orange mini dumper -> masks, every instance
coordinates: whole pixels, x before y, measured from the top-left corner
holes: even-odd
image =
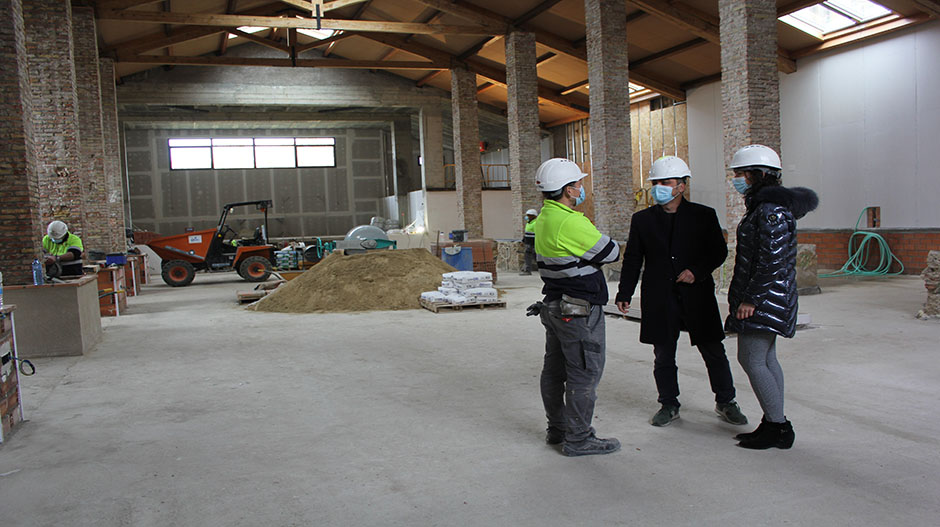
[[[241,277],[250,282],[262,282],[270,276],[274,260],[274,247],[268,243],[267,236],[268,210],[272,205],[272,200],[261,200],[226,204],[223,208],[217,228],[152,239],[147,245],[163,260],[161,275],[165,283],[174,287],[187,286],[193,281],[196,269],[210,272],[236,270]],[[232,244],[237,233],[225,223],[226,217],[235,207],[253,205],[264,214],[264,225],[256,230],[253,240],[239,240],[236,244]]]

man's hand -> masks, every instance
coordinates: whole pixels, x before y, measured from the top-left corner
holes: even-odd
[[[56,258],[55,257],[51,255],[47,255],[44,260],[45,264],[49,265],[53,264],[56,260]]]
[[[695,279],[694,274],[690,270],[686,269],[680,273],[677,279],[677,283],[686,283],[690,284],[694,283]]]
[[[742,320],[750,317],[754,314],[755,308],[754,304],[745,303],[741,303],[737,309],[736,318]]]
[[[615,302],[615,303],[617,307],[622,313],[627,314],[628,311],[630,307],[630,303],[629,302],[617,301],[619,302]]]

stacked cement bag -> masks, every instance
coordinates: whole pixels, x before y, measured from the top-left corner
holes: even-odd
[[[498,293],[492,286],[492,274],[488,272],[458,271],[456,272],[443,273],[441,286],[435,291],[422,293],[421,298],[431,302],[441,302],[455,305],[494,302],[498,300]]]

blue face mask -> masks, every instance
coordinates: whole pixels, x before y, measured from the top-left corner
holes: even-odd
[[[662,205],[670,202],[676,197],[672,195],[673,188],[663,185],[653,185],[652,192],[654,200],[657,204]]]
[[[751,185],[747,183],[746,178],[742,176],[743,177],[735,177],[732,179],[732,183],[736,191],[743,195],[751,188]]]
[[[582,186],[580,190],[580,194],[576,199],[575,197],[574,206],[578,206],[585,201],[586,197],[584,187]]]

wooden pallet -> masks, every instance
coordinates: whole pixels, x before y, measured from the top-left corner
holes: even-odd
[[[424,299],[419,299],[421,306],[435,313],[442,311],[460,311],[466,309],[506,308],[506,302],[498,300],[490,302],[473,303],[457,305],[452,304],[428,301]]]

